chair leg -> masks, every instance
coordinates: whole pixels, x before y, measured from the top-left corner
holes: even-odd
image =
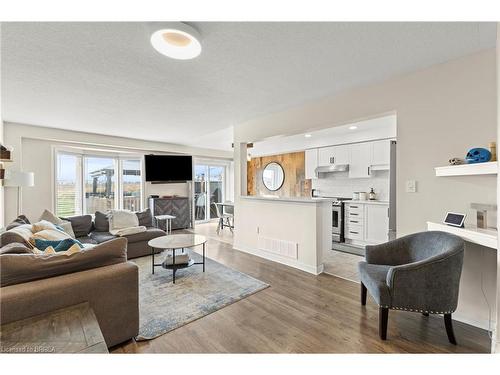
[[[367,294],[367,290],[364,284],[362,282],[361,284],[361,305],[365,306],[366,304]]]
[[[452,320],[452,315],[450,314],[444,314],[444,316],[445,326],[448,338],[450,343],[454,345],[457,345],[453,329]]]
[[[379,307],[379,335],[382,340],[386,340],[387,336],[388,316],[389,309],[384,307]]]
[[[423,312],[422,315],[426,317],[429,317],[429,313],[425,312]]]

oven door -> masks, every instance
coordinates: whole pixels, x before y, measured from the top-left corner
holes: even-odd
[[[333,205],[332,208],[332,241],[337,242],[341,242],[342,240],[343,217],[342,212],[342,207]]]

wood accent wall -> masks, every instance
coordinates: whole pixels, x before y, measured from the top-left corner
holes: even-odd
[[[311,193],[311,180],[305,180],[305,152],[296,152],[284,154],[251,158],[247,163],[247,195],[273,195],[285,197],[308,197]],[[262,174],[265,166],[272,162],[277,162],[283,167],[284,173],[284,182],[281,188],[274,192],[267,189],[262,182]]]

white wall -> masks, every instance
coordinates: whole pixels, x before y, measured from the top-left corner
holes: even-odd
[[[235,143],[254,142],[278,135],[304,133],[311,129],[324,128],[381,116],[390,113],[397,113],[397,125],[397,226],[398,236],[426,229],[426,221],[441,221],[447,211],[468,212],[468,223],[472,223],[474,216],[470,206],[472,202],[496,203],[496,177],[480,176],[442,178],[435,177],[434,167],[447,164],[448,158],[456,156],[463,157],[469,148],[476,146],[484,147],[497,138],[497,113],[495,50],[488,50],[380,83],[356,89],[301,106],[246,122],[235,127]],[[480,276],[483,272],[483,282],[490,304],[495,305],[496,289],[496,272],[491,265],[496,263],[496,252],[467,244],[466,255],[459,307],[455,317],[487,328],[488,310],[481,291]],[[235,182],[239,184],[241,180],[240,169],[246,167],[235,149]],[[405,180],[417,180],[418,193],[405,193]],[[238,199],[234,211],[238,216]],[[241,234],[236,230],[235,241]],[[235,191],[241,191],[238,185]]]
[[[100,135],[10,123],[5,123],[5,143],[14,147],[14,162],[11,167],[18,170],[35,172],[35,187],[23,188],[22,195],[22,210],[28,217],[38,218],[43,209],[53,207],[53,146],[87,147],[133,152],[139,154],[146,154],[154,152],[171,152],[184,153],[198,156],[214,158],[231,158],[232,154],[228,152],[195,148],[185,146]],[[169,195],[187,195],[186,184],[162,184],[154,185],[147,183],[145,190],[145,197],[150,194]],[[5,195],[5,220],[9,221],[15,218],[17,210],[16,205],[16,188],[6,188]]]

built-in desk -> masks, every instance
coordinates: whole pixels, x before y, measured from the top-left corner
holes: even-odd
[[[464,227],[466,228],[455,227],[440,223],[427,222],[427,229],[430,230],[442,231],[454,234],[462,238],[466,241],[491,248],[497,249],[498,245],[498,232],[493,229],[483,229],[475,227],[469,226]]]

